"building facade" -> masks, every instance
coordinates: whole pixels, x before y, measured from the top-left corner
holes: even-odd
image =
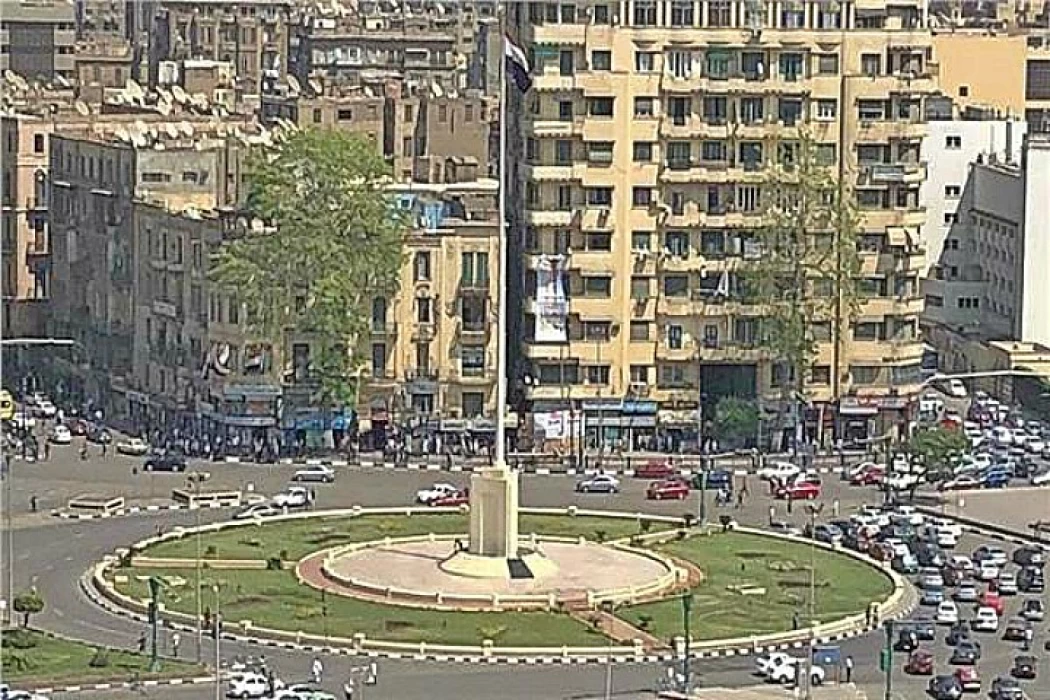
[[[0,20],[0,72],[10,70],[29,80],[41,80],[47,82],[55,80],[66,80],[70,85],[75,78],[75,57],[76,27],[74,5],[63,0],[17,0],[13,2],[5,2]]]
[[[805,416],[808,436],[823,443],[895,429],[908,418],[910,403],[919,390],[922,347],[918,334],[924,256],[918,230],[926,218],[918,194],[926,173],[919,149],[925,133],[924,99],[936,91],[936,70],[922,3],[770,3],[717,1],[637,1],[519,9],[521,43],[531,48],[536,83],[522,110],[525,144],[520,197],[524,247],[517,256],[526,310],[516,371],[526,409],[539,414],[560,410],[581,411],[589,443],[636,447],[661,434],[694,443],[721,395],[753,396],[782,416],[786,372],[760,344],[760,312],[734,295],[736,273],[747,263],[747,232],[760,224],[765,174],[805,133],[838,176],[854,182],[862,217],[860,315],[856,322],[821,328],[816,356],[805,383],[809,406]],[[779,443],[779,428],[766,434]]]

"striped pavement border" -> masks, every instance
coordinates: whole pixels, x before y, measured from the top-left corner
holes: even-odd
[[[215,675],[184,678],[156,679],[141,680],[137,683],[129,682],[90,683],[71,685],[36,688],[31,692],[47,696],[59,693],[79,695],[88,692],[143,689],[159,687],[165,687],[189,685],[210,684],[216,681]]]

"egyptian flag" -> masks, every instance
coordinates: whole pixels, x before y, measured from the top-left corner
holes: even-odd
[[[506,71],[520,92],[528,92],[532,85],[529,62],[525,51],[508,37],[504,38]]]

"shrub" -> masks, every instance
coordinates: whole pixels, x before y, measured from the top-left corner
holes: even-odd
[[[206,558],[217,558],[217,549],[215,545],[208,545],[205,550],[203,556]]]
[[[24,630],[18,629],[13,629],[4,634],[3,639],[3,648],[7,648],[23,650],[37,647],[38,641],[35,635]]]
[[[281,557],[277,556],[275,557],[269,557],[266,562],[266,570],[281,570],[283,567],[283,561]]]
[[[104,668],[109,666],[110,662],[108,654],[108,651],[101,647],[97,647],[95,652],[89,663],[89,667],[94,668]]]
[[[605,542],[607,535],[607,531],[600,529],[594,531],[593,535],[596,542],[601,543]]]
[[[646,519],[642,519],[639,524],[640,533],[645,534],[651,531],[653,523],[653,521]]]
[[[35,587],[14,596],[13,607],[15,611],[23,615],[23,627],[28,627],[31,615],[41,612],[45,606],[45,602]]]
[[[649,629],[653,621],[653,617],[647,614],[643,614],[638,617],[638,621],[637,625],[640,630],[646,631]]]

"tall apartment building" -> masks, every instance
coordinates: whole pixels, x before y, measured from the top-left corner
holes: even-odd
[[[57,78],[72,82],[75,78],[75,66],[74,61],[76,34],[74,5],[64,0],[15,0],[4,2],[0,15],[0,73],[9,69],[29,80],[53,81]]]
[[[924,99],[936,91],[936,64],[921,2],[765,2],[729,0],[637,0],[556,6],[533,4],[517,9],[520,41],[530,48],[536,82],[521,111],[525,136],[522,202],[523,248],[515,259],[521,269],[526,316],[517,336],[523,341],[516,369],[526,408],[534,413],[567,409],[582,412],[589,442],[638,444],[658,431],[690,441],[722,395],[759,396],[767,410],[787,411],[780,401],[788,373],[760,343],[761,310],[742,302],[736,277],[749,256],[748,231],[759,225],[766,167],[787,157],[804,131],[836,174],[854,182],[862,219],[859,318],[853,323],[815,325],[819,352],[805,380],[807,433],[823,442],[890,431],[905,421],[920,386],[922,347],[918,333],[924,256],[918,234],[925,217],[918,193],[926,173],[919,152],[925,132]]]

